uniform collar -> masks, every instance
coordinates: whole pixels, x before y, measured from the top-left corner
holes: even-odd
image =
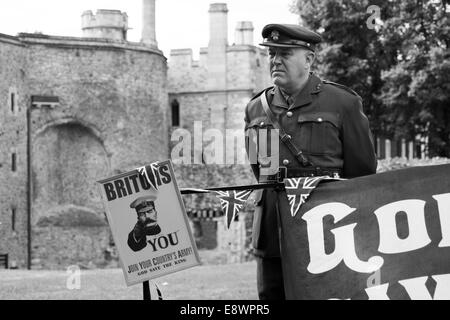
[[[312,94],[316,94],[321,91],[322,83],[321,79],[311,72],[307,82],[303,89],[298,93],[295,100],[293,105],[290,109],[298,108],[311,103],[312,101]],[[284,108],[289,109],[289,107],[284,96],[279,87],[276,86],[270,91],[273,96],[272,105]]]
[[[271,104],[275,106],[281,107],[286,109],[290,108],[289,107],[286,100],[279,87],[277,86],[275,86],[270,92],[273,96],[273,98]]]

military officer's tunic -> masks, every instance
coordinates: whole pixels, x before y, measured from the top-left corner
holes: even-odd
[[[368,120],[363,112],[361,99],[355,92],[341,85],[322,80],[311,73],[305,86],[295,98],[293,104],[289,105],[280,89],[276,86],[265,91],[270,108],[278,122],[287,134],[291,136],[291,141],[313,165],[302,165],[283,142],[279,141],[279,165],[287,168],[287,177],[331,175],[338,175],[344,178],[351,178],[375,173],[377,164],[372,135],[369,128]],[[277,216],[277,207],[278,197],[286,196],[285,191],[277,191],[270,188],[257,193],[253,225],[253,245],[257,255],[268,257],[280,256]],[[273,125],[264,111],[259,94],[250,101],[245,110],[245,131],[274,129]],[[256,178],[261,182],[267,178],[260,175],[260,168],[263,164],[258,158],[258,162],[251,165]],[[246,145],[248,153],[257,153],[257,149],[261,141],[254,141],[250,138]]]

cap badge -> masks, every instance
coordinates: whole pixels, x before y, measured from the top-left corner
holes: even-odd
[[[279,32],[277,30],[273,30],[275,31],[272,31],[271,36],[272,40],[277,41],[279,40]]]

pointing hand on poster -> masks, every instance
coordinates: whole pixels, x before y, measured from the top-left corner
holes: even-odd
[[[140,242],[145,235],[145,224],[140,221],[138,221],[135,226],[133,230],[133,235],[136,241],[136,242]]]

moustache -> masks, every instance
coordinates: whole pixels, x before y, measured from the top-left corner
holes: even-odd
[[[161,229],[159,225],[154,225],[156,226],[145,227],[145,234],[148,235],[155,235],[160,233],[161,231]]]

